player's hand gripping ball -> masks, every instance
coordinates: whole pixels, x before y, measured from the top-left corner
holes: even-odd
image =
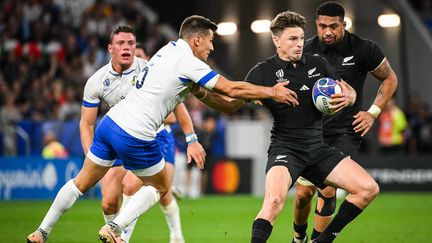
[[[315,105],[318,110],[327,115],[332,115],[335,113],[330,107],[330,102],[332,93],[333,94],[339,93],[341,92],[341,88],[337,83],[336,81],[330,78],[322,78],[318,80],[317,80],[314,85],[312,91],[312,98]]]

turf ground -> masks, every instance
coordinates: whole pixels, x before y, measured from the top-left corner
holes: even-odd
[[[381,242],[431,242],[430,237],[432,230],[432,194],[404,193],[392,194],[383,192],[358,218],[343,231],[335,242],[366,242],[370,243]],[[183,229],[186,242],[190,243],[249,242],[251,224],[261,205],[262,199],[250,196],[210,196],[195,200],[185,199],[180,202]],[[101,211],[98,200],[82,199],[71,210],[64,215],[55,227],[48,242],[97,242],[97,233],[103,222]],[[21,201],[19,202],[0,202],[0,242],[4,243],[25,242],[25,237],[37,227],[48,209],[51,201]],[[168,230],[158,205],[140,218],[131,242],[139,242],[164,243],[168,242]],[[290,242],[292,235],[292,198],[289,198],[283,212],[277,220],[270,239],[269,243]]]

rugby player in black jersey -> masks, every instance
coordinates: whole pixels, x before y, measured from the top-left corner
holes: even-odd
[[[281,211],[285,202],[288,190],[300,175],[322,188],[329,185],[345,189],[349,194],[331,223],[315,242],[332,242],[342,229],[358,215],[377,195],[379,191],[378,185],[366,171],[348,156],[345,155],[337,149],[324,144],[322,137],[322,115],[314,106],[311,96],[311,89],[316,80],[323,77],[335,77],[331,67],[325,60],[318,56],[303,54],[304,32],[306,21],[303,16],[293,12],[285,11],[276,16],[271,25],[272,38],[275,45],[277,54],[258,64],[251,69],[246,79],[249,82],[266,86],[272,86],[278,82],[290,81],[287,87],[292,91],[294,101],[289,102],[290,105],[278,103],[270,100],[261,100],[262,105],[268,108],[274,117],[274,122],[271,134],[271,143],[268,153],[268,159],[266,173],[264,203],[253,224],[251,243],[266,242],[271,233],[275,219]],[[222,97],[195,86],[192,93],[207,105],[220,111],[230,112],[242,106],[244,101],[230,99],[226,100]],[[340,109],[350,105],[355,101],[355,92],[343,82],[339,82],[342,88],[342,93],[334,97],[332,103],[334,109]]]
[[[323,121],[324,127],[323,132],[325,144],[339,148],[344,154],[352,156],[355,160],[360,147],[361,139],[370,129],[381,110],[393,95],[397,87],[397,78],[388,61],[378,46],[370,40],[363,39],[345,30],[344,9],[340,4],[332,2],[325,2],[317,8],[316,19],[317,35],[305,42],[304,52],[320,56],[326,59],[335,70],[336,74],[354,88],[357,94],[357,98],[355,104],[332,116],[325,116]],[[311,207],[311,201],[316,190],[315,186],[303,178],[299,178],[294,203],[294,233],[293,243],[300,243],[307,242],[307,220]],[[336,208],[336,191],[334,187],[327,187],[323,190],[318,190],[318,197],[314,220],[314,227],[311,239],[315,239],[328,225]],[[368,72],[382,82],[375,99],[368,111],[362,111],[363,86]]]

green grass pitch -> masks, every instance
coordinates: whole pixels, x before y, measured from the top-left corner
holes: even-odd
[[[432,222],[432,194],[406,193],[382,193],[355,221],[347,226],[335,242],[374,242],[399,242],[431,242]],[[247,196],[209,196],[194,200],[186,199],[179,202],[181,211],[183,231],[186,241],[190,243],[249,242],[250,238],[251,224],[261,205],[262,198]],[[97,233],[103,222],[99,201],[84,199],[77,202],[73,208],[64,215],[54,228],[48,242],[97,242]],[[1,201],[0,206],[0,242],[7,243],[24,242],[27,235],[36,229],[49,207],[51,201],[30,201],[8,202]],[[169,235],[165,220],[158,205],[157,205],[139,219],[131,242],[140,242],[165,243],[169,241]],[[292,235],[292,198],[288,198],[284,209],[275,224],[269,243],[290,242]],[[307,232],[311,233],[311,226]]]

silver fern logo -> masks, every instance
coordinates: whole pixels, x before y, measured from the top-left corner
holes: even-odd
[[[320,76],[320,73],[315,73],[315,72],[317,68],[315,67],[307,71],[308,73],[308,78],[312,78],[315,77]]]
[[[348,56],[350,57],[346,57],[343,59],[342,66],[346,66],[355,65],[355,62],[348,62],[350,61],[355,57],[353,56]]]
[[[280,69],[275,73],[277,78],[279,78],[275,81],[279,82],[283,82],[288,80],[284,78],[284,73],[283,69]]]

